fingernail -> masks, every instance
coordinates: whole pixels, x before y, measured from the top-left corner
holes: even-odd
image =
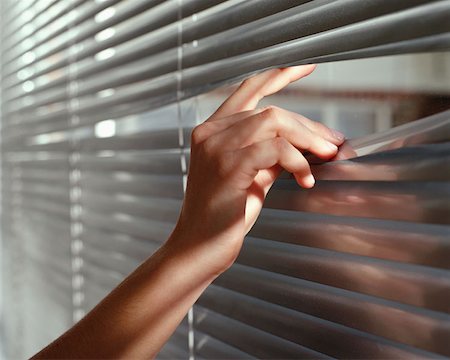
[[[313,175],[310,174],[308,175],[304,178],[304,182],[307,187],[311,188],[313,187],[315,183],[315,179],[314,179]]]
[[[334,129],[331,129],[331,130],[333,137],[340,141],[344,140],[345,139],[345,135],[342,133]]]
[[[328,142],[326,142],[327,145],[331,151],[336,152],[338,149],[336,145],[332,143]]]

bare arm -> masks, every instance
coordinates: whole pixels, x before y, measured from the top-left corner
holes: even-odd
[[[240,251],[244,237],[256,220],[267,192],[283,168],[294,174],[299,185],[308,188],[314,185],[309,165],[299,150],[306,150],[324,159],[332,158],[343,141],[342,135],[304,117],[276,108],[256,109],[259,99],[276,92],[291,82],[307,75],[314,70],[314,65],[267,71],[244,82],[217,111],[211,118],[194,129],[192,137],[191,160],[185,201],[176,227],[169,239],[160,249],[129,276],[93,310],[71,329],[35,356],[36,358],[154,358],[191,307],[207,286],[233,263]]]

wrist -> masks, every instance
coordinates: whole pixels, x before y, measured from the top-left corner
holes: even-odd
[[[163,250],[166,258],[176,263],[183,264],[184,267],[183,272],[189,271],[193,273],[197,273],[202,280],[211,282],[230,267],[236,258],[240,248],[237,251],[229,248],[231,245],[227,243],[223,246],[218,243],[217,239],[208,239],[201,234],[197,234],[178,224],[169,238],[163,246]]]

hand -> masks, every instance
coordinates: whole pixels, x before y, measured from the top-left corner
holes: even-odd
[[[244,237],[257,219],[267,193],[277,177],[283,169],[293,173],[298,184],[305,188],[310,188],[315,184],[308,162],[300,151],[307,151],[323,159],[331,159],[336,155],[338,147],[344,140],[343,135],[305,117],[276,107],[256,108],[261,99],[280,90],[290,83],[310,74],[316,65],[308,65],[267,71],[244,81],[241,85],[205,123],[196,127],[192,134],[191,157],[185,200],[177,226],[171,241],[177,249],[200,255],[200,259],[208,269],[219,274],[230,266],[238,256]]]

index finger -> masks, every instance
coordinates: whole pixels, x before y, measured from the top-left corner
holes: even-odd
[[[315,69],[316,65],[304,65],[278,69],[269,70],[252,77],[242,82],[238,89],[226,100],[210,118],[210,120],[213,120],[229,116],[235,113],[255,109],[261,99],[267,96],[278,92],[292,82],[308,75]]]

